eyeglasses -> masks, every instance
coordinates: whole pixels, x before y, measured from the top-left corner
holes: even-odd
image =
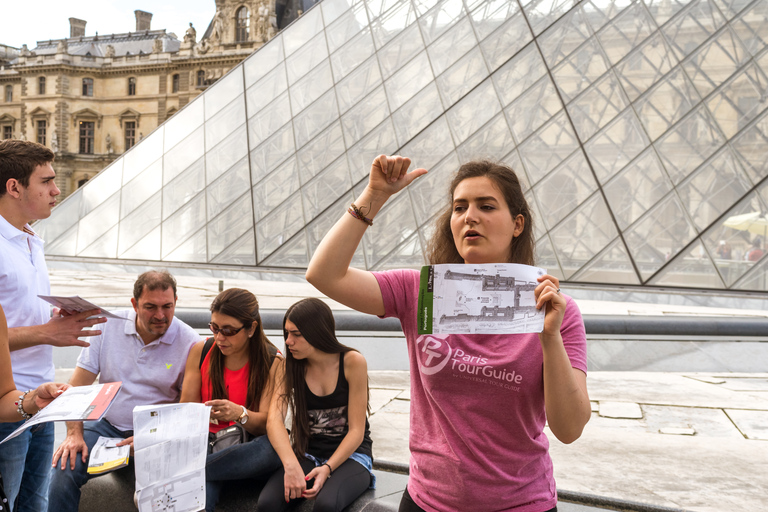
[[[239,328],[235,328],[228,326],[220,327],[212,322],[207,325],[214,335],[221,333],[224,337],[230,337],[235,335],[244,329],[249,326],[244,325]]]

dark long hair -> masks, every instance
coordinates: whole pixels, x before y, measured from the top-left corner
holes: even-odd
[[[447,208],[435,221],[435,231],[429,242],[427,250],[427,258],[430,264],[459,263],[465,263],[456,247],[451,229],[451,220],[453,209],[453,199],[456,188],[465,179],[477,177],[487,177],[495,184],[502,193],[511,215],[514,219],[518,214],[524,216],[524,228],[520,235],[511,240],[509,263],[534,264],[534,244],[533,221],[531,211],[523,193],[520,182],[515,172],[509,167],[503,164],[484,160],[466,162],[460,167],[453,179],[450,186],[450,198]]]
[[[306,298],[289,307],[284,317],[283,324],[283,335],[286,340],[288,335],[285,326],[286,321],[290,320],[299,330],[306,341],[315,348],[323,352],[331,354],[345,353],[356,350],[340,343],[337,339],[335,333],[335,321],[330,307],[317,298]],[[293,449],[298,457],[303,457],[306,452],[310,435],[308,414],[306,398],[306,378],[307,360],[296,360],[290,352],[286,349],[285,368],[285,376],[283,400],[290,406],[292,414],[291,436]]]
[[[253,411],[259,411],[259,400],[269,381],[271,358],[268,347],[273,346],[264,333],[256,297],[249,291],[237,288],[231,288],[220,293],[213,301],[210,308],[211,311],[232,317],[240,321],[247,331],[254,323],[258,326],[248,341],[249,379],[247,392],[246,407]],[[211,348],[209,367],[209,380],[210,392],[213,399],[229,399],[224,380],[224,357],[215,342]]]

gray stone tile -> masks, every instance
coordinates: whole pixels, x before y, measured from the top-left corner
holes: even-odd
[[[733,391],[747,391],[768,392],[768,378],[740,377],[738,378],[727,378],[722,386]]]
[[[692,428],[697,436],[738,439],[744,438],[722,409],[665,406],[643,405],[644,422],[649,433],[659,432],[663,429],[685,429]]]
[[[403,390],[391,389],[370,388],[370,398],[369,402],[372,415],[378,411],[401,394]]]
[[[631,402],[600,401],[598,412],[601,417],[625,419],[641,419],[643,414],[639,404]]]
[[[765,510],[765,497],[768,492],[768,480],[758,477],[768,472],[768,443],[729,438],[713,440],[704,436],[669,436],[629,429],[604,428],[590,422],[579,440],[569,445],[562,444],[547,430],[557,485],[561,489],[701,512],[724,512],[748,510]]]
[[[384,410],[372,415],[369,420],[373,445],[374,458],[379,459],[407,464],[409,460],[410,454],[408,447],[409,431],[409,414],[386,412],[388,411]]]
[[[727,409],[725,411],[744,435],[751,440],[768,440],[768,411],[742,410]]]
[[[408,371],[369,371],[369,381],[371,387],[381,388],[402,389],[410,389],[410,375]]]
[[[630,401],[643,404],[670,405],[716,408],[768,409],[768,393],[750,392],[737,392],[714,385],[694,380],[675,373],[647,372],[589,372],[587,380],[590,399],[600,401]],[[768,373],[761,376],[768,377]]]

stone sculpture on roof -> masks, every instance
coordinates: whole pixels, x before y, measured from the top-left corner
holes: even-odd
[[[186,31],[184,37],[184,43],[189,43],[194,44],[196,41],[196,30],[193,26],[192,22],[190,22],[189,27]]]

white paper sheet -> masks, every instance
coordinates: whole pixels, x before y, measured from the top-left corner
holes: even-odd
[[[543,269],[521,264],[442,264],[423,267],[421,276],[418,317],[420,334],[457,334],[461,333],[490,334],[535,333],[542,331],[544,322],[544,310],[537,310],[534,290],[538,283],[537,278],[547,272]]]
[[[61,296],[48,296],[38,295],[38,297],[58,308],[66,311],[71,314],[98,309],[100,311],[99,315],[111,318],[126,321],[130,320],[111,313],[104,309],[78,296],[65,297]]]
[[[194,403],[185,403],[135,407],[133,412],[134,424],[134,456],[138,505],[140,512],[194,512],[205,508],[205,472],[210,406]]]

